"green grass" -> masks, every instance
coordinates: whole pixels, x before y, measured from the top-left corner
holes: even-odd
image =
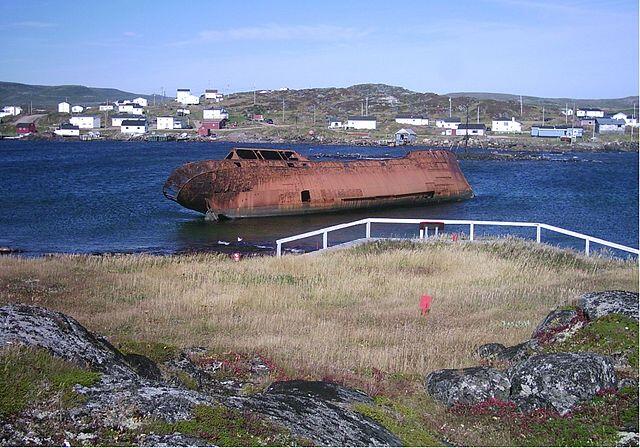
[[[82,398],[72,390],[74,385],[90,386],[100,380],[100,374],[79,368],[68,362],[54,357],[44,350],[18,347],[6,349],[0,352],[0,418],[6,418],[18,414],[32,404],[45,401],[53,397],[58,396],[63,406],[70,406],[79,402]]]
[[[145,430],[159,434],[171,434],[176,432],[200,438],[220,446],[274,446],[297,445],[299,441],[295,440],[287,431],[266,420],[257,418],[256,416],[220,406],[214,407],[199,405],[194,408],[194,417],[189,420],[178,421],[174,423],[160,422],[154,422],[148,425]]]
[[[418,407],[405,404],[399,399],[391,399],[384,397],[376,397],[374,404],[355,404],[354,409],[361,414],[377,422],[401,439],[403,446],[441,446],[443,445],[430,431],[425,428],[425,422],[422,418]]]
[[[119,339],[113,342],[114,345],[117,349],[126,354],[135,354],[142,355],[150,359],[156,363],[162,363],[171,359],[177,355],[179,351],[179,348],[172,345],[158,342],[143,341],[139,341],[127,339]]]
[[[611,314],[597,319],[579,330],[567,340],[561,343],[553,344],[545,349],[549,352],[592,352],[607,355],[622,353],[626,356],[630,364],[634,369],[638,370],[638,322],[623,315],[617,314]]]

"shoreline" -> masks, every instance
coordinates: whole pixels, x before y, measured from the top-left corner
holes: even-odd
[[[0,140],[21,141],[91,142],[96,141],[125,142],[148,142],[147,138],[151,135],[169,135],[169,140],[152,143],[179,142],[185,143],[200,142],[239,144],[304,144],[328,146],[385,147],[400,148],[389,144],[382,140],[371,138],[334,138],[337,136],[296,135],[287,138],[257,135],[246,135],[240,128],[235,135],[221,135],[213,138],[190,135],[186,138],[179,138],[174,134],[150,134],[128,138],[120,138],[116,136],[105,136],[89,140],[82,140],[74,137],[68,138],[60,137],[49,134],[28,135],[20,138],[15,138],[7,136],[0,136]],[[549,151],[572,152],[640,152],[640,143],[631,141],[579,141],[572,143],[562,142],[557,139],[544,139],[525,136],[491,136],[480,138],[469,138],[467,145],[470,149],[501,150],[519,152],[544,152]],[[461,149],[465,147],[464,139],[446,136],[429,135],[419,138],[416,144],[403,146],[408,149],[412,148],[427,147],[434,149]]]

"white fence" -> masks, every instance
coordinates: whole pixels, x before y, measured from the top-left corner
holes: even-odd
[[[542,229],[584,240],[585,244],[585,254],[589,255],[591,242],[639,256],[640,250],[576,232],[542,223],[516,222],[492,221],[460,220],[450,220],[386,218],[367,218],[359,220],[332,226],[276,240],[277,247],[276,252],[277,257],[282,255],[282,244],[315,236],[322,235],[324,249],[328,248],[328,234],[331,232],[359,225],[365,225],[365,238],[371,238],[371,224],[418,224],[420,228],[420,238],[428,237],[429,228],[434,228],[434,234],[438,235],[438,227],[446,225],[469,225],[469,240],[474,240],[476,226],[530,227],[536,229],[536,242],[541,243]]]

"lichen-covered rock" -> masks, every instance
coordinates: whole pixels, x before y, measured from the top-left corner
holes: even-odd
[[[194,437],[178,433],[162,435],[151,434],[146,435],[138,440],[138,444],[141,446],[158,447],[172,447],[183,446],[187,447],[200,446],[202,447],[207,446],[212,446],[210,443]]]
[[[11,304],[0,307],[0,349],[10,344],[21,344],[26,346],[44,348],[55,356],[98,371],[125,379],[137,379],[138,375],[131,367],[123,355],[106,340],[91,333],[74,319],[61,313],[39,307],[21,304]]]
[[[582,310],[570,309],[557,309],[550,312],[540,323],[534,331],[531,338],[537,340],[542,343],[557,342],[561,342],[569,337],[586,324],[586,319]]]
[[[401,442],[397,437],[374,421],[352,410],[351,405],[355,403],[372,403],[371,398],[361,392],[346,388],[329,382],[293,380],[273,383],[264,393],[252,396],[230,398],[226,404],[266,415],[290,430],[292,434],[311,440],[314,444],[336,446],[400,446]]]
[[[504,345],[497,343],[491,343],[480,346],[477,350],[477,353],[480,358],[489,361],[504,361],[510,363],[519,362],[534,354],[538,351],[538,344],[536,340],[531,340],[513,346],[505,347]]]
[[[517,403],[522,410],[530,410],[540,408],[552,408],[563,415],[570,411],[578,402],[593,398],[599,391],[616,387],[616,377],[613,360],[609,357],[590,353],[555,353],[535,355],[511,368],[509,374],[511,385],[511,400]]]
[[[427,392],[437,400],[449,406],[456,404],[474,404],[486,401],[490,399],[497,399],[507,401],[511,385],[508,376],[502,372],[488,367],[472,367],[463,369],[448,369],[432,372],[426,377],[425,384]]]
[[[614,313],[622,314],[631,318],[638,320],[639,316],[638,310],[639,304],[639,296],[637,292],[633,292],[617,290],[607,291],[586,293],[579,298],[579,307],[583,310],[590,321]]]

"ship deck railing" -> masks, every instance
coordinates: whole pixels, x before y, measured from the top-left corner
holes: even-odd
[[[640,255],[639,249],[616,243],[592,236],[543,223],[504,221],[465,220],[453,219],[425,219],[393,218],[377,218],[371,217],[350,222],[335,225],[300,234],[287,237],[276,240],[276,256],[280,257],[283,253],[283,244],[322,235],[322,249],[329,249],[329,233],[348,228],[361,225],[365,226],[364,240],[371,240],[371,234],[372,224],[417,224],[419,228],[419,239],[429,238],[429,229],[433,228],[433,236],[438,236],[440,228],[446,225],[457,225],[468,226],[468,240],[473,241],[476,237],[476,227],[485,226],[536,228],[536,243],[542,243],[542,234],[543,230],[576,238],[584,241],[584,251],[587,256],[590,254],[592,243],[635,255]]]

